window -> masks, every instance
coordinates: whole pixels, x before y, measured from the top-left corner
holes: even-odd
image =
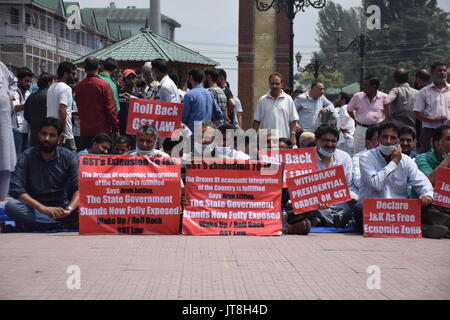
[[[45,16],[41,15],[40,16],[40,28],[42,31],[46,31],[46,20]]]
[[[51,18],[49,16],[47,19],[47,32],[51,34],[53,33],[53,22]]]
[[[31,26],[31,15],[30,13],[26,13],[25,16],[25,24]]]
[[[20,19],[19,18],[19,10],[16,8],[12,7],[10,8],[11,24],[19,24]]]

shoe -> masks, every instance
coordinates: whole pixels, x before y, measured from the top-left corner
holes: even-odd
[[[339,214],[335,214],[334,216],[333,214],[333,223],[335,228],[345,228],[344,222],[344,218],[343,215]]]
[[[288,224],[288,226],[287,230],[288,234],[308,235],[310,232],[311,226],[311,222],[308,220],[310,219],[304,219],[300,221],[293,224]]]
[[[441,225],[425,225],[427,226],[422,226],[422,236],[426,238],[437,239],[439,239],[443,237],[446,237],[449,232],[449,231],[448,227]]]

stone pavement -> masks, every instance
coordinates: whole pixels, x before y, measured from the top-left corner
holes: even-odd
[[[51,234],[0,234],[0,299],[227,299],[259,299],[264,300],[299,299],[450,299],[450,240],[364,238],[358,235],[346,234],[311,234],[307,236],[286,235],[281,237],[217,237],[167,236],[80,236],[76,233],[55,233]],[[67,268],[72,265],[78,265],[81,271],[81,288],[69,290],[66,284],[68,277]],[[378,265],[381,271],[381,289],[368,290],[367,281],[371,274],[366,272],[369,265]]]

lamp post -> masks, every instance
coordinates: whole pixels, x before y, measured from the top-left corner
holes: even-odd
[[[290,40],[289,67],[290,68],[289,75],[289,83],[291,88],[293,89],[294,81],[294,75],[293,71],[294,63],[294,38],[293,25],[296,14],[300,11],[305,11],[305,7],[311,6],[316,9],[322,9],[326,4],[326,0],[271,0],[269,4],[266,3],[260,0],[255,0],[257,10],[262,11],[267,11],[272,8],[279,12],[283,11],[287,16],[290,22],[290,26],[289,33]]]
[[[301,73],[305,72],[309,72],[314,73],[314,80],[318,80],[319,73],[329,72],[333,72],[336,70],[337,54],[333,55],[333,65],[331,66],[326,65],[325,63],[321,61],[316,53],[314,53],[314,56],[312,62],[308,64],[304,67],[303,68],[299,67],[302,57],[299,51],[295,56],[297,64],[297,71]]]
[[[350,49],[354,52],[358,52],[360,57],[360,85],[362,89],[364,74],[364,58],[368,51],[370,51],[375,48],[377,48],[377,44],[369,37],[365,34],[361,32],[361,34],[353,39],[346,47],[342,46],[340,42],[342,38],[343,29],[340,27],[336,30],[337,50],[339,52],[344,52]],[[385,24],[381,29],[383,33],[384,37],[384,43],[388,43],[389,33],[389,26]]]

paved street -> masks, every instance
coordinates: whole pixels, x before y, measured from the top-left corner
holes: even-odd
[[[371,239],[349,234],[311,234],[307,236],[258,237],[202,237],[180,236],[80,236],[76,233],[56,233],[52,234],[0,234],[0,299],[264,299],[450,299],[450,240],[410,239]],[[368,290],[366,281],[371,275],[366,272],[368,265],[378,265],[381,270],[381,289]],[[66,285],[68,277],[67,268],[72,265],[80,266],[81,273],[81,289],[69,290]]]

